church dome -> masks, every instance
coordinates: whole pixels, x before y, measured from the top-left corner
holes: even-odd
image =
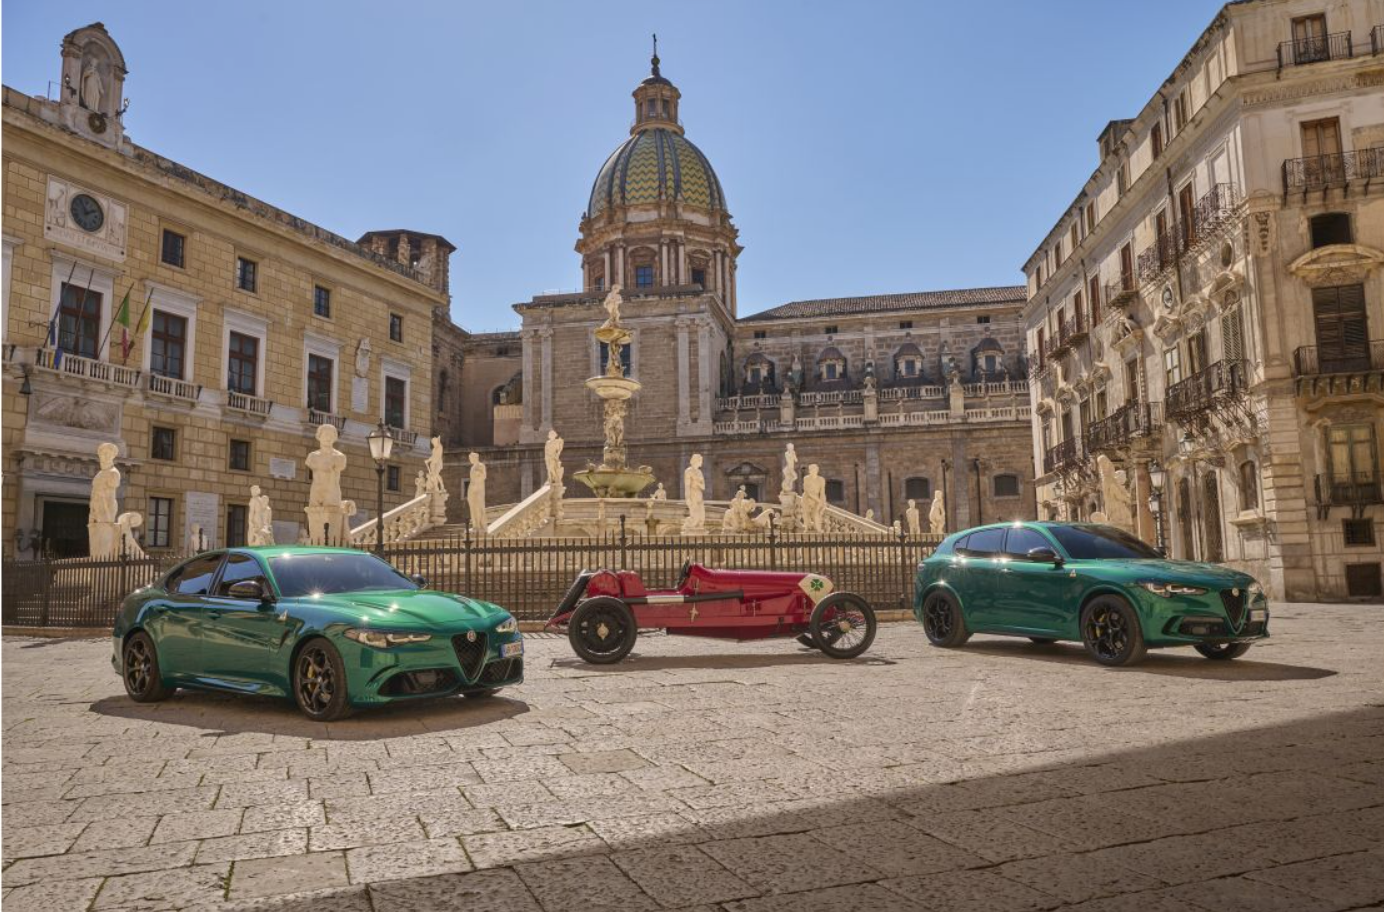
[[[640,130],[619,146],[604,163],[593,185],[587,212],[593,217],[609,207],[655,203],[661,200],[675,201],[709,210],[725,210],[726,206],[720,182],[703,153],[680,133],[664,127],[653,127]]]

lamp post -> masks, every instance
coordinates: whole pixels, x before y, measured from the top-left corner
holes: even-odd
[[[375,553],[380,555],[383,551],[384,481],[386,463],[391,456],[393,440],[386,425],[382,422],[368,437],[371,456],[375,463],[377,478],[377,508]]]
[[[1162,490],[1166,479],[1164,470],[1156,460],[1149,462],[1148,471],[1152,492],[1149,499],[1149,507],[1154,516],[1156,532],[1156,543],[1159,551],[1166,551],[1162,506]]]

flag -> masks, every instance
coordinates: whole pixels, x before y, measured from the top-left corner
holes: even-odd
[[[124,348],[124,357],[127,362],[131,350],[149,329],[152,317],[151,313],[152,287],[147,295],[146,301],[137,325],[129,339],[128,345]],[[128,292],[125,301],[122,302],[121,309],[124,313],[123,325],[128,326],[129,317],[128,306]],[[121,319],[118,314],[117,320]]]
[[[130,295],[133,285],[132,283],[120,303],[113,320],[113,324],[121,325],[121,337],[120,341],[122,357],[122,363],[127,362],[133,343],[131,335]]]

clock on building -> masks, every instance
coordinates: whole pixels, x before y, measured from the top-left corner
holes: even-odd
[[[70,213],[75,223],[84,230],[90,232],[98,231],[104,223],[104,214],[100,205],[94,198],[87,194],[78,194],[72,200],[70,207]]]

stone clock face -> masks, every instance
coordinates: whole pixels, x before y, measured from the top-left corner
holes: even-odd
[[[79,194],[72,199],[70,210],[73,220],[82,229],[89,232],[95,232],[102,227],[104,220],[104,214],[99,203],[93,198],[86,194]]]

